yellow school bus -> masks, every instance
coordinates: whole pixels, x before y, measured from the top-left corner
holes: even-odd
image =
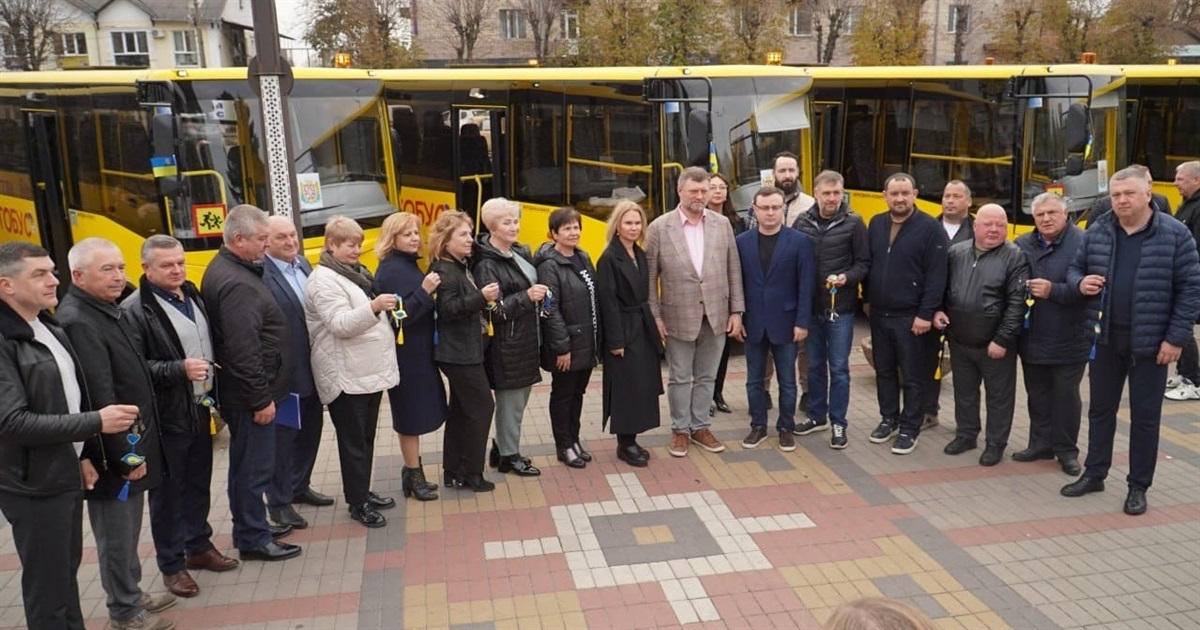
[[[886,210],[881,192],[885,178],[899,170],[914,175],[919,190],[918,207],[937,216],[941,193],[948,180],[962,180],[973,190],[975,206],[996,202],[1007,209],[1013,236],[1032,228],[1031,200],[1039,193],[1056,190],[1066,197],[1071,211],[1082,212],[1107,190],[1108,176],[1127,162],[1123,108],[1125,78],[1120,68],[1094,65],[1020,66],[969,66],[814,68],[807,70],[813,81],[815,156],[817,169],[829,168],[843,173],[854,209],[867,217]]]

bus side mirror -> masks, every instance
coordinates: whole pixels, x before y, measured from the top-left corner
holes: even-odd
[[[1088,143],[1090,122],[1090,113],[1087,106],[1080,103],[1075,103],[1070,106],[1065,114],[1064,131],[1065,142],[1068,153],[1084,153]]]
[[[711,117],[709,110],[693,110],[688,113],[687,128],[687,136],[688,166],[696,166],[707,167],[709,163],[709,144]]]
[[[164,197],[172,198],[179,194],[181,188],[178,173],[177,157],[175,153],[175,127],[173,115],[165,113],[153,115],[151,121],[152,163],[160,193]],[[163,166],[168,160],[171,167]]]

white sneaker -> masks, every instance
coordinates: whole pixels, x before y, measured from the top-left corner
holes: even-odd
[[[1185,378],[1183,384],[1165,393],[1165,398],[1171,400],[1179,401],[1192,400],[1200,400],[1200,387],[1192,384]]]
[[[1166,389],[1171,390],[1179,387],[1183,383],[1185,379],[1181,376],[1177,374],[1177,375],[1170,377],[1166,382]]]

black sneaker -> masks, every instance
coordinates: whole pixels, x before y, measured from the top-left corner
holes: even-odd
[[[844,449],[847,447],[848,443],[845,426],[835,424],[832,427],[832,433],[830,439],[830,448],[838,450]]]
[[[763,442],[767,436],[767,432],[765,427],[751,427],[750,432],[742,442],[743,449],[751,449],[755,448]]]
[[[824,431],[829,429],[829,423],[824,421],[819,423],[814,421],[811,419],[807,419],[802,423],[795,426],[792,432],[796,435],[806,435],[817,432]]]
[[[884,418],[871,434],[869,439],[873,443],[884,443],[897,431],[898,427],[894,420]]]
[[[905,433],[900,433],[891,446],[891,452],[894,454],[903,455],[911,453],[915,448],[918,439]]]

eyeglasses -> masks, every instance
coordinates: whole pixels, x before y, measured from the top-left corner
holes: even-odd
[[[780,211],[784,209],[784,205],[780,205],[764,206],[755,205],[753,206],[756,210],[763,211]]]

